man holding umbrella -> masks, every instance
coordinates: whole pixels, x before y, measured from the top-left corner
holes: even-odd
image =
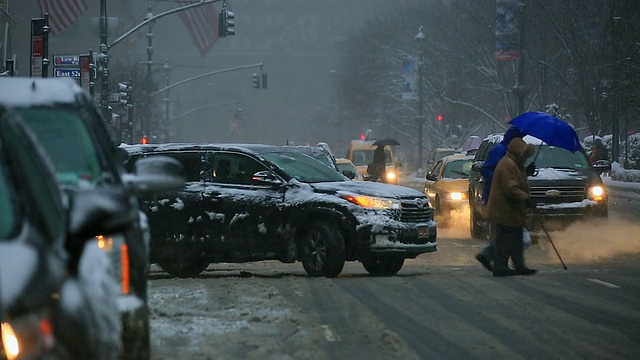
[[[495,227],[495,243],[493,265],[493,276],[526,275],[536,274],[536,270],[527,268],[524,261],[523,229],[526,222],[527,209],[531,206],[531,201],[524,162],[528,158],[534,154],[535,149],[533,145],[527,144],[520,137],[514,137],[507,147],[507,153],[497,164],[493,177],[488,203],[488,219],[493,222]],[[509,269],[508,263],[510,257],[516,269]]]

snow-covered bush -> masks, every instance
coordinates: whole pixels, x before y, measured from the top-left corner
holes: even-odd
[[[618,162],[614,162],[611,169],[610,176],[612,180],[631,182],[640,182],[640,170],[628,169],[624,169]]]
[[[640,169],[640,133],[636,133],[629,136],[627,140],[628,147],[627,152],[628,157],[626,167],[629,169]]]

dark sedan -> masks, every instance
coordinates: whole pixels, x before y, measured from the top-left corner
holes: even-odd
[[[332,277],[339,275],[346,261],[361,261],[368,272],[374,275],[394,275],[400,270],[406,258],[414,258],[420,254],[437,251],[436,228],[427,196],[418,191],[404,187],[372,182],[355,182],[299,151],[288,147],[250,144],[156,144],[152,145],[120,145],[130,153],[131,160],[152,155],[166,155],[179,160],[187,170],[187,184],[181,191],[166,193],[154,199],[144,198],[142,207],[148,215],[152,234],[151,259],[172,275],[182,277],[197,276],[213,262],[243,262],[265,260],[278,260],[288,263],[301,261],[308,275]]]

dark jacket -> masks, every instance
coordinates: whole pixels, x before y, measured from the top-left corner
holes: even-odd
[[[526,219],[527,205],[530,198],[529,189],[527,178],[523,164],[526,159],[533,155],[535,149],[533,145],[527,144],[520,138],[514,138],[510,143],[508,147],[507,154],[498,162],[493,177],[488,204],[488,216],[491,221],[504,226],[517,227],[521,227],[525,226]]]

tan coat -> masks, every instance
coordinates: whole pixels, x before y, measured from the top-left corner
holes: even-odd
[[[520,138],[515,138],[509,143],[507,153],[498,163],[495,170],[491,186],[490,194],[488,202],[488,218],[492,221],[503,226],[518,227],[525,227],[527,209],[530,196],[527,178],[523,165],[524,161],[533,154],[535,149],[533,145],[527,144]]]

